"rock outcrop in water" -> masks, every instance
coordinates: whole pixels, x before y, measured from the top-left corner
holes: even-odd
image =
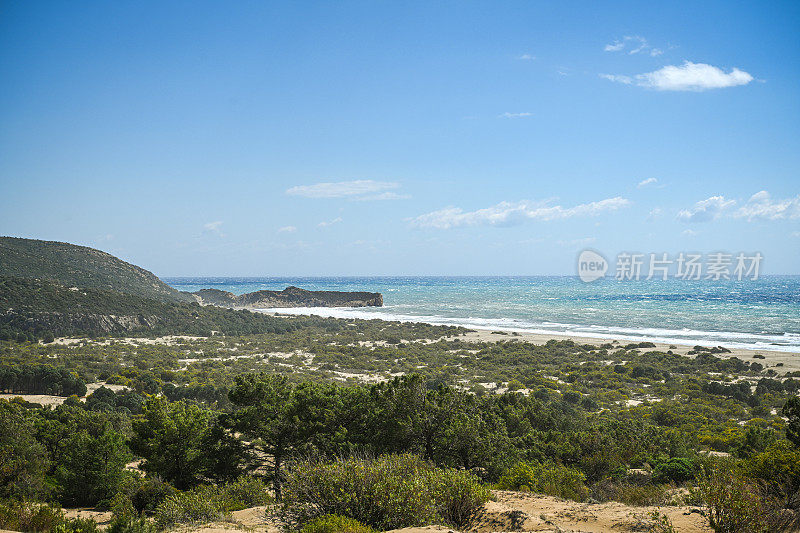
[[[311,291],[291,286],[281,291],[263,290],[239,295],[216,289],[204,289],[192,293],[201,304],[235,308],[254,309],[273,308],[308,307],[379,307],[384,304],[381,293],[361,292],[321,291]]]

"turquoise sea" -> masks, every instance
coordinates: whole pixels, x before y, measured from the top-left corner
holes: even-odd
[[[689,281],[681,279],[628,281],[605,279],[587,284],[575,277],[363,277],[165,278],[165,282],[180,290],[193,291],[203,288],[215,288],[238,294],[265,289],[280,290],[292,285],[312,290],[364,291],[381,292],[384,297],[384,308],[297,308],[276,310],[284,313],[426,322],[436,324],[461,325],[475,329],[555,333],[626,340],[646,340],[693,345],[697,344],[769,350],[800,352],[800,276],[767,276],[755,281]]]

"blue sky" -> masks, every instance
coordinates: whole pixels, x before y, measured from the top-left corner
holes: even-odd
[[[765,272],[800,274],[800,3],[794,2],[418,2],[5,2],[0,8],[0,234],[75,242],[100,248],[163,275],[574,274],[577,251],[589,246],[611,257],[620,252],[762,252]]]

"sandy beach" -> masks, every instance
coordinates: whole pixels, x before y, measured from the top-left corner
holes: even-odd
[[[550,340],[571,340],[577,343],[599,345],[610,343],[616,346],[624,346],[634,341],[551,334],[546,334],[519,332],[501,332],[485,330],[474,330],[463,336],[449,338],[466,340],[472,342],[488,342],[509,341],[526,342],[536,344],[544,344]],[[800,371],[800,354],[789,352],[767,350],[762,351],[738,348],[728,348],[731,353],[714,354],[718,357],[725,358],[736,357],[749,362],[756,361],[761,363],[766,368],[771,368],[781,375],[788,372]],[[666,351],[670,350],[674,353],[694,358],[694,355],[688,353],[694,346],[679,344],[670,344],[654,342],[655,346],[652,350]]]

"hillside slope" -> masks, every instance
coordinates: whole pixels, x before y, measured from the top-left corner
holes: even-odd
[[[53,336],[94,336],[142,334],[179,334],[209,336],[213,330],[230,335],[283,332],[292,330],[314,319],[292,319],[210,306],[201,306],[196,303],[172,302],[145,298],[123,293],[101,289],[66,287],[47,280],[0,276],[0,340],[33,340]]]
[[[109,290],[162,301],[174,301],[191,302],[195,299],[190,295],[176,290],[163,282],[149,271],[121,260],[107,253],[92,248],[59,242],[9,237],[0,237],[0,275],[10,277],[42,279],[53,281],[66,287],[76,287]]]

